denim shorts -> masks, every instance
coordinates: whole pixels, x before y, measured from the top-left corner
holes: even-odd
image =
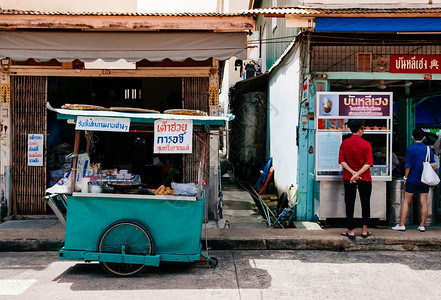
[[[430,186],[425,184],[421,185],[417,185],[407,182],[406,181],[405,190],[406,192],[414,194],[427,193],[429,192]]]

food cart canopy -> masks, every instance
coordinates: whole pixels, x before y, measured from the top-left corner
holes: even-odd
[[[145,113],[133,113],[109,111],[102,111],[80,110],[62,109],[58,109],[52,108],[48,103],[48,109],[57,112],[57,119],[69,119],[76,120],[78,116],[95,117],[125,118],[130,118],[132,123],[140,123],[144,124],[149,123],[154,123],[154,121],[159,119],[168,120],[193,120],[193,125],[218,126],[223,126],[231,119],[228,117],[204,116],[182,115],[165,114]]]
[[[234,33],[218,32],[54,32],[0,31],[0,57],[9,57],[17,61],[23,61],[31,58],[37,61],[47,61],[53,59],[63,62],[70,62],[76,59],[86,62],[90,62],[101,59],[107,62],[123,59],[129,62],[135,62],[144,59],[151,61],[161,61],[165,59],[176,61],[182,61],[188,58],[196,60],[205,60],[212,57],[218,60],[225,60],[234,56],[240,59],[246,59],[246,53],[247,41],[245,32]]]

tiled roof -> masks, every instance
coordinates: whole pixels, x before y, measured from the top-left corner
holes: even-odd
[[[259,14],[270,15],[286,15],[291,14],[313,16],[321,16],[344,15],[352,15],[387,14],[404,15],[409,14],[432,15],[441,13],[441,7],[431,8],[392,8],[394,7],[386,8],[320,8],[298,7],[273,7],[271,8],[261,8],[246,10],[242,10],[241,13],[245,13],[259,15]]]
[[[235,13],[219,13],[215,12],[197,13],[192,12],[174,13],[154,13],[122,12],[55,12],[32,11],[28,10],[2,9],[0,7],[0,15],[52,15],[75,16],[166,16],[201,17],[212,17],[235,16],[244,16],[251,15],[245,12]]]

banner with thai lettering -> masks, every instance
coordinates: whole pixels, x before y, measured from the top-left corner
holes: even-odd
[[[193,124],[192,120],[156,120],[154,123],[154,153],[162,154],[177,153],[192,153]]]
[[[348,116],[381,117],[389,116],[391,107],[391,94],[355,94],[339,95],[339,116]]]
[[[98,131],[119,132],[129,132],[130,124],[130,118],[120,118],[98,117],[92,117],[78,116],[76,123],[76,130]]]
[[[317,102],[316,106],[318,110],[318,116],[325,118],[348,117],[388,117],[391,113],[392,93],[388,92],[381,93],[375,92],[370,93],[356,92],[351,93],[349,92],[319,92],[317,95]]]
[[[28,166],[43,166],[43,158],[44,160],[43,153],[43,147],[44,135],[42,134],[28,134],[27,157],[28,155]]]
[[[390,72],[393,73],[441,73],[441,65],[440,67],[441,59],[441,55],[390,55]]]

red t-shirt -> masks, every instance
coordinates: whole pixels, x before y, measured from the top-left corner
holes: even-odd
[[[373,159],[372,148],[369,142],[361,138],[361,136],[356,135],[352,135],[351,137],[343,141],[340,147],[339,156],[339,163],[346,162],[354,171],[358,171],[366,164],[373,165]],[[370,170],[370,168],[361,175],[360,181],[372,181]],[[352,174],[345,169],[343,171],[343,180],[351,180]]]

